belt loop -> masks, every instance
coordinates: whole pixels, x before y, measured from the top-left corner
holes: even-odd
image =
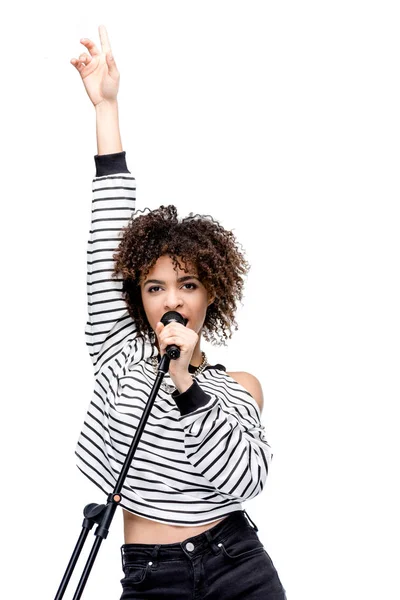
[[[256,532],[258,532],[258,529],[256,525],[249,516],[246,510],[243,511],[246,516],[250,522]]]
[[[152,551],[151,556],[153,564],[153,566],[157,566],[157,563],[159,552],[161,545],[155,545]]]
[[[214,554],[218,554],[220,551],[220,550],[216,544],[214,543],[213,538],[209,530],[207,530],[203,533],[205,533],[207,540],[214,553]]]

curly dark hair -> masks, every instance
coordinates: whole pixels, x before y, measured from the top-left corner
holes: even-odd
[[[176,269],[188,270],[191,266],[196,268],[200,280],[210,295],[215,295],[215,299],[208,307],[203,327],[204,338],[215,345],[226,345],[226,339],[232,337],[232,328],[239,329],[234,317],[237,302],[242,300],[244,278],[250,268],[233,233],[225,229],[210,216],[190,213],[188,217],[179,220],[175,205],[169,205],[150,211],[150,209],[135,213],[127,226],[123,228],[123,236],[117,251],[113,256],[115,262],[112,277],[123,277],[123,297],[126,302],[129,313],[136,325],[139,337],[147,335],[151,338],[154,334],[147,319],[142,302],[140,283],[161,256],[166,255],[170,256]],[[178,260],[183,260],[183,265]]]

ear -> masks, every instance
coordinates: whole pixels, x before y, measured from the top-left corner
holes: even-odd
[[[208,298],[208,302],[207,306],[210,306],[214,301],[216,297],[216,295],[214,294],[210,295],[209,293]]]

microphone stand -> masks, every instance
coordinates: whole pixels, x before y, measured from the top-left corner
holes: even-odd
[[[106,538],[117,507],[122,498],[121,491],[135,452],[149,416],[153,404],[162,381],[169,368],[170,358],[166,352],[161,359],[155,381],[148,400],[122,467],[121,471],[113,492],[107,496],[107,505],[89,504],[84,507],[84,518],[81,532],[54,600],[61,600],[64,594],[73,571],[89,532],[95,523],[99,524],[94,533],[96,537],[74,596],[72,600],[80,600],[102,542]],[[179,358],[175,354],[171,358]]]

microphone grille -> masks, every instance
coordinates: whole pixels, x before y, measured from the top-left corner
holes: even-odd
[[[162,316],[161,321],[165,326],[174,321],[184,325],[186,324],[184,318],[179,312],[175,311],[168,311]]]

